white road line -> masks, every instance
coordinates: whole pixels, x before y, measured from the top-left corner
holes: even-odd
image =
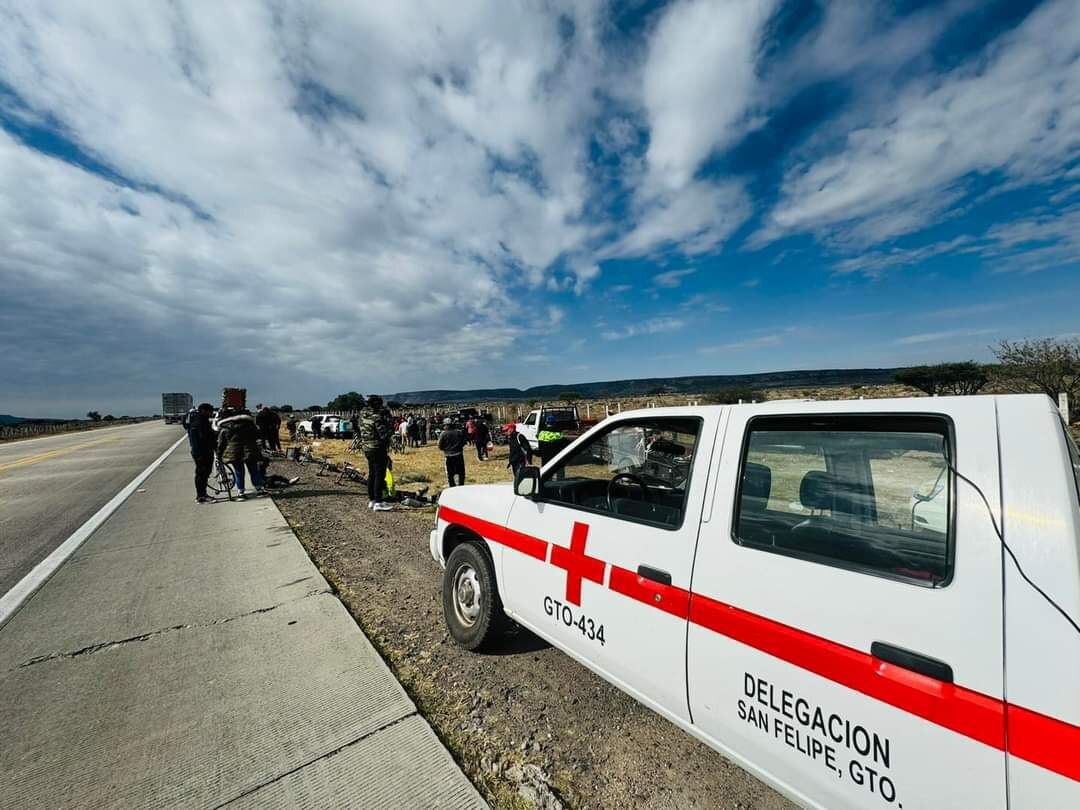
[[[165,460],[186,438],[186,434],[179,439],[128,484],[25,576],[10,590],[0,598],[0,627],[4,626],[7,622],[35,592],[41,588],[56,571],[116,510]]]

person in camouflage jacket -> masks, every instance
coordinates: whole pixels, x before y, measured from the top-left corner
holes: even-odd
[[[376,395],[368,396],[367,406],[360,415],[357,427],[362,447],[368,463],[368,489],[369,507],[377,511],[385,511],[393,508],[383,501],[383,489],[385,485],[390,440],[393,431],[391,422],[384,409],[382,399]]]

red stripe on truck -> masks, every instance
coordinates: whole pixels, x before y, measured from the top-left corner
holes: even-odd
[[[633,571],[612,564],[609,585],[611,590],[686,620],[689,614],[690,592],[683,589],[644,578]]]
[[[441,506],[437,509],[439,519],[470,529],[486,539],[513,549],[536,559],[546,562],[548,543],[542,539],[508,529],[507,527],[466,514],[448,507]]]
[[[1004,749],[1004,719],[1002,702],[978,692],[934,679],[888,663],[863,652],[695,593],[690,599],[690,621],[696,624],[871,697],[998,749]]]
[[[1011,754],[1076,781],[1080,781],[1080,726],[1047,716],[1010,703],[1007,707],[1009,748]]]
[[[853,648],[699,594],[644,578],[634,572],[612,564],[608,587],[612,591],[664,611],[928,721],[999,750],[1005,750],[1005,725],[1008,721],[1008,750],[1011,755],[1080,782],[1080,726],[1021,707],[955,684],[949,684],[894,665]],[[471,529],[484,538],[547,563],[547,546],[565,548],[446,507],[439,507],[439,519]]]

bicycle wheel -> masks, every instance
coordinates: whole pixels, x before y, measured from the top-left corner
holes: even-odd
[[[231,501],[232,497],[231,492],[235,487],[235,475],[232,469],[227,465],[219,461],[216,466],[216,474],[212,481],[208,483],[208,488],[212,490],[216,495],[225,494]]]

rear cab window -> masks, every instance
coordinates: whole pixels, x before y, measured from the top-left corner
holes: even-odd
[[[733,539],[744,546],[933,587],[945,586],[951,577],[953,553],[952,510],[952,480],[947,463],[952,433],[945,417],[916,415],[759,416],[749,422],[743,446]]]

